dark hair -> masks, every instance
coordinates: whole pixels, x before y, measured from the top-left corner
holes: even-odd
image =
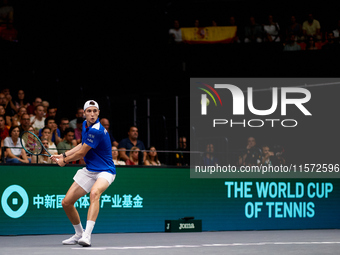
[[[77,117],[76,121],[77,119],[76,123],[79,124],[83,123],[84,121],[85,120],[81,117]]]
[[[135,128],[139,129],[138,128],[136,125],[133,125],[129,126],[128,132],[130,132],[131,128],[135,127]]]
[[[9,134],[11,138],[11,134],[14,129],[17,128],[19,129],[19,133],[20,131],[20,127],[18,126],[12,126],[9,131]]]
[[[45,129],[49,129],[50,131],[52,130],[48,127],[46,126],[41,129],[41,134]]]
[[[47,116],[49,117],[46,117],[44,123],[46,127],[47,125],[49,120],[55,120],[55,118],[51,116]]]
[[[41,107],[45,107],[41,104],[39,104],[35,106],[34,110],[38,110],[36,109],[41,106]]]
[[[65,135],[70,132],[74,132],[73,133],[75,132],[74,128],[70,127],[68,128],[66,128],[64,132]]]
[[[64,120],[70,121],[69,120],[69,119],[65,117],[63,117],[62,119],[61,117],[59,124]]]

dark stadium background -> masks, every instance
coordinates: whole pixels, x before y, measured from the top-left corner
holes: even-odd
[[[133,121],[134,99],[137,103],[137,120],[140,130],[140,138],[146,142],[146,130],[147,98],[151,101],[151,144],[155,144],[158,150],[176,148],[175,97],[179,99],[179,134],[189,136],[190,129],[189,102],[189,77],[338,77],[338,65],[339,53],[319,51],[309,52],[283,52],[280,47],[263,45],[190,45],[179,48],[168,44],[168,31],[174,19],[179,18],[183,26],[190,26],[197,17],[206,26],[215,16],[223,25],[230,15],[235,15],[241,26],[245,24],[250,15],[256,15],[260,23],[265,22],[267,15],[272,14],[282,27],[288,22],[290,15],[295,14],[301,24],[311,11],[320,22],[324,32],[335,27],[338,19],[340,3],[327,1],[320,2],[315,6],[308,2],[284,1],[244,1],[240,0],[154,1],[36,1],[13,0],[9,2],[14,6],[14,24],[19,33],[19,43],[0,42],[0,88],[9,87],[13,96],[19,88],[23,89],[31,102],[37,95],[57,106],[60,114],[73,119],[77,107],[90,98],[98,100],[102,109],[101,117],[109,117],[114,135],[118,141],[126,136],[127,128]],[[312,145],[319,148],[326,146],[331,155],[324,160],[335,157],[338,138],[325,127],[321,126],[324,138],[320,138]],[[300,152],[294,144],[285,144],[292,161],[301,158],[296,152]],[[234,143],[236,149],[245,143],[247,134]],[[321,106],[329,100],[325,98],[323,102],[318,101],[314,107]],[[310,138],[306,137],[303,143],[310,147]],[[311,129],[311,135],[319,134],[319,130]],[[338,92],[335,87],[332,97]]]

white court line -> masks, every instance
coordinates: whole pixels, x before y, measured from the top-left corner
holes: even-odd
[[[118,247],[120,246],[114,247],[83,247],[73,248],[71,249],[94,250],[131,250],[152,249],[162,249],[183,248],[190,248],[211,247],[218,247],[239,246],[250,246],[271,245],[315,245],[336,244],[340,244],[340,242],[318,242],[314,241],[316,242],[269,242],[247,243],[240,243],[218,244],[209,244],[187,245],[181,245],[159,246],[134,246]]]

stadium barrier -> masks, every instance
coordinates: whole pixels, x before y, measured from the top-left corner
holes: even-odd
[[[177,220],[185,217],[192,216],[202,221],[202,231],[241,230],[298,229],[331,229],[340,227],[340,218],[338,217],[340,193],[340,184],[339,179],[238,179],[214,178],[210,179],[200,178],[190,178],[190,168],[180,167],[141,167],[117,166],[117,176],[113,183],[102,195],[100,199],[100,212],[93,233],[142,232],[164,232],[164,226],[165,220]],[[2,164],[0,170],[3,176],[0,180],[0,194],[1,198],[0,215],[0,235],[49,234],[59,234],[70,233],[74,231],[61,206],[62,200],[73,181],[73,177],[80,166],[69,165],[63,168],[53,165],[10,165]],[[83,224],[85,227],[87,211],[90,204],[89,193],[78,200],[75,205],[79,212]]]

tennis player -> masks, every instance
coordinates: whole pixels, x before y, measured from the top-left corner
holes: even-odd
[[[61,242],[66,245],[77,244],[87,246],[91,246],[91,234],[95,224],[99,211],[99,200],[101,195],[110,185],[114,181],[116,174],[115,166],[112,159],[111,144],[109,134],[99,121],[99,106],[97,102],[90,100],[84,104],[84,112],[86,119],[83,123],[82,136],[82,143],[70,150],[62,154],[50,157],[60,166],[64,166],[69,162],[75,161],[84,158],[87,167],[78,170],[74,177],[74,182],[71,186],[62,202],[62,205],[75,230],[75,235]],[[85,195],[90,192],[90,204],[87,217],[86,230],[83,229],[78,212],[73,204],[81,197]]]

